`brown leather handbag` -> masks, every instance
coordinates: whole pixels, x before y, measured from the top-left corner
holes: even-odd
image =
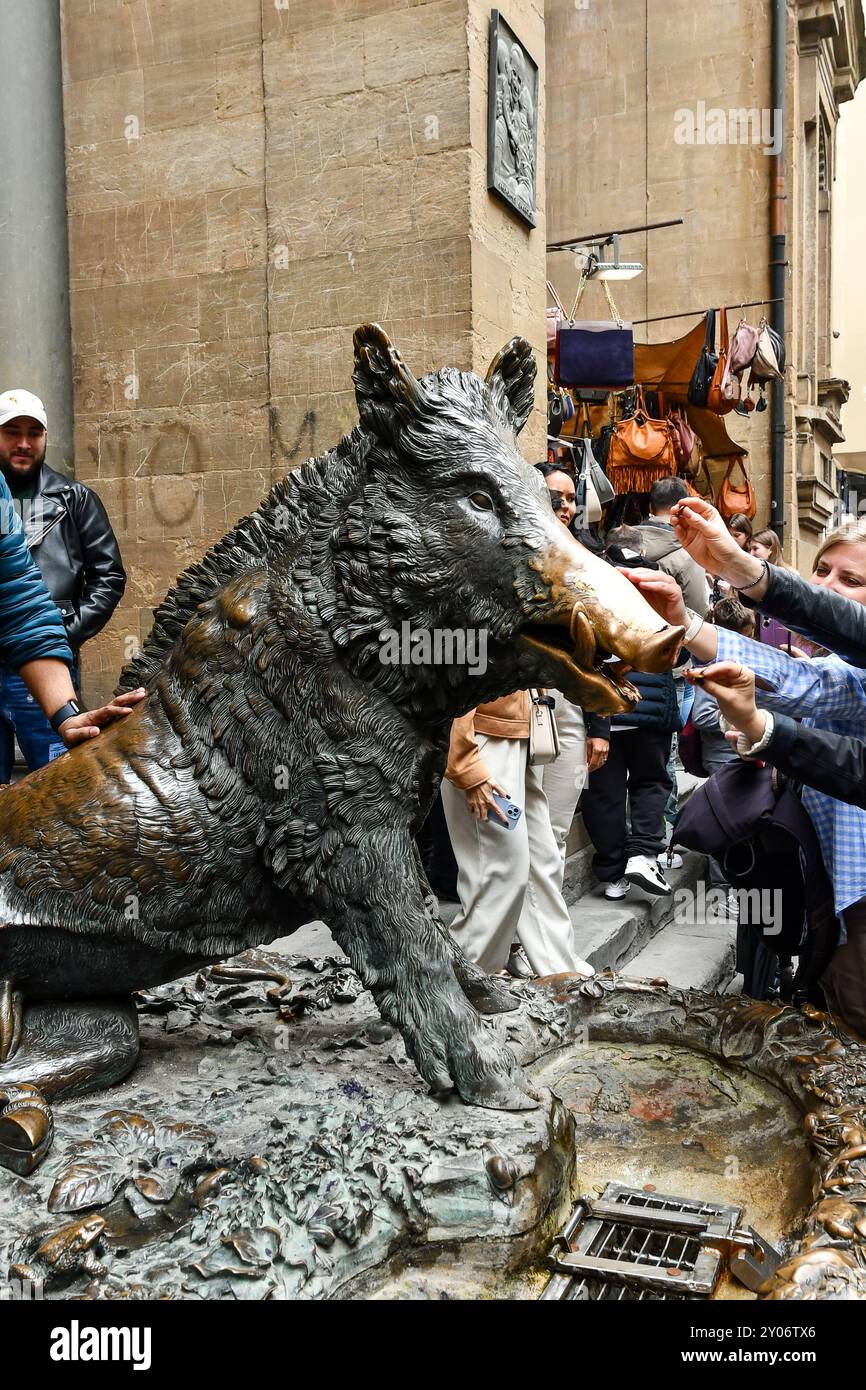
[[[671,427],[675,459],[680,472],[693,475],[697,464],[692,465],[692,461],[696,440],[696,436],[684,413],[680,410],[672,409],[668,416]]]
[[[739,403],[741,391],[740,380],[729,371],[728,366],[730,350],[727,310],[723,307],[720,312],[720,346],[719,355],[707,396],[707,408],[720,415],[730,412]]]
[[[737,455],[729,462],[724,479],[719,490],[717,505],[720,514],[726,520],[737,514],[741,514],[750,519],[754,517],[757,509],[755,495],[745,467],[745,456]],[[743,475],[743,485],[736,486],[732,480],[732,472],[739,465]]]
[[[654,482],[663,477],[675,475],[677,470],[671,426],[669,419],[655,419],[650,416],[646,406],[642,390],[638,387],[635,411],[630,418],[616,422],[610,442],[606,466],[607,476],[618,494],[648,491]]]
[[[693,493],[703,499],[715,504],[714,489],[706,461],[701,453],[698,464],[690,480],[685,480]]]

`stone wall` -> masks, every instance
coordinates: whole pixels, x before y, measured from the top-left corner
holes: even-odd
[[[270,482],[267,352],[265,154],[260,0],[236,0],[218,7],[205,0],[131,0],[64,0],[65,105],[76,426],[76,475],[99,491],[115,526],[130,577],[124,601],[102,634],[85,648],[85,687],[91,699],[108,693],[123,662],[150,629],[151,613],[178,572],[256,503]]]
[[[866,283],[857,269],[862,251],[863,230],[866,225],[866,184],[861,173],[862,153],[866,145],[866,88],[860,86],[855,99],[843,110],[839,126],[837,177],[833,208],[841,214],[834,221],[835,236],[833,250],[835,268],[832,328],[840,334],[832,343],[833,374],[851,382],[851,394],[844,411],[845,442],[835,452],[840,467],[866,472]]]
[[[199,0],[64,0],[65,101],[78,477],[98,489],[115,523],[129,573],[128,594],[106,630],[85,649],[87,694],[107,694],[124,659],[147,634],[153,608],[176,575],[257,502],[274,478],[335,443],[356,420],[351,381],[351,333],[365,318],[381,321],[416,374],[450,363],[483,371],[494,352],[517,331],[544,349],[544,174],[540,168],[538,227],[532,232],[486,191],[486,102],[489,11],[476,0],[236,0],[223,7]],[[515,0],[506,17],[543,69],[544,25],[541,0]],[[543,387],[539,407],[523,435],[528,457],[544,454]]]

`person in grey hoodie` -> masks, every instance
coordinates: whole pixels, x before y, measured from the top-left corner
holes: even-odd
[[[650,491],[650,518],[639,527],[643,538],[642,550],[646,558],[657,563],[659,569],[675,578],[683,594],[686,605],[701,616],[707,616],[709,601],[709,589],[706,573],[682,546],[671,525],[671,512],[675,504],[690,495],[685,481],[673,476],[655,481]]]

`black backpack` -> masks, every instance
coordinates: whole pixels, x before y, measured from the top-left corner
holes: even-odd
[[[674,823],[672,842],[717,858],[731,887],[736,890],[781,893],[782,928],[773,934],[761,934],[768,949],[778,956],[799,955],[799,963],[794,979],[794,1000],[824,1004],[816,986],[838,945],[839,924],[835,914],[832,885],[826,872],[816,832],[793,784],[770,767],[738,759],[726,765],[694,791]]]

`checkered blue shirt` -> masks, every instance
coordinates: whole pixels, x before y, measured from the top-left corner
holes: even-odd
[[[773,692],[756,691],[757,705],[801,719],[803,726],[863,738],[866,734],[866,670],[849,665],[836,656],[807,660],[790,657],[785,653],[719,627],[717,660],[738,662],[773,684]],[[804,786],[801,799],[814,824],[826,868],[833,885],[836,911],[841,917],[845,909],[866,897],[866,811]]]

